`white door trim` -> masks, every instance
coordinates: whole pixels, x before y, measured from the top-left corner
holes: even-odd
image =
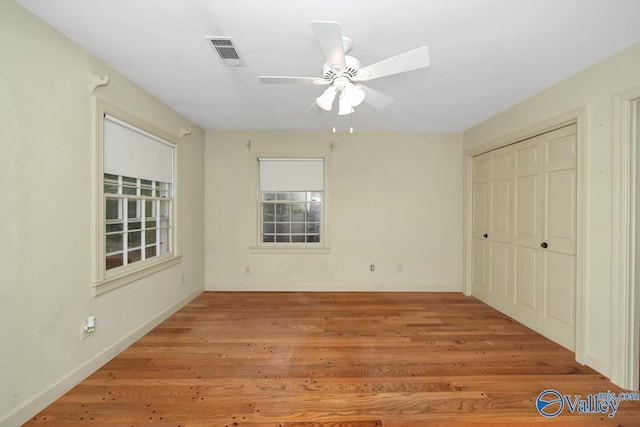
[[[479,154],[542,134],[573,123],[577,125],[577,237],[576,260],[576,329],[575,352],[576,361],[583,364],[585,360],[585,343],[584,312],[586,314],[584,284],[587,279],[587,270],[585,262],[588,249],[588,243],[585,232],[588,218],[587,203],[587,169],[588,163],[587,140],[588,110],[587,105],[524,129],[464,151],[464,204],[463,208],[464,228],[464,277],[463,291],[465,295],[471,296],[472,250],[473,164],[473,157]]]
[[[612,292],[611,323],[612,327],[611,342],[611,382],[628,390],[638,390],[639,386],[640,305],[638,301],[640,292],[636,283],[639,272],[635,265],[636,243],[636,211],[638,207],[636,197],[636,178],[638,173],[636,156],[638,156],[636,119],[640,102],[640,86],[614,96],[613,183],[613,209]]]

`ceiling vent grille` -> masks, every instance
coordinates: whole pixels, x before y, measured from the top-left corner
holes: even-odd
[[[207,36],[206,38],[211,47],[215,50],[223,64],[230,67],[236,67],[245,65],[240,56],[230,37],[223,37]]]

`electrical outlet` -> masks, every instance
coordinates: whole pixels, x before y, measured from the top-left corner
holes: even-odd
[[[245,274],[248,274],[246,275],[250,274],[250,266],[248,265],[246,266],[245,267]]]
[[[95,333],[96,328],[95,323],[96,319],[95,316],[89,316],[84,324],[81,329],[81,339],[83,340],[91,336]]]
[[[376,265],[372,264],[370,266],[370,271],[373,272],[375,271],[375,266]]]
[[[396,270],[398,273],[403,272],[403,264],[399,263],[398,265],[397,263],[397,267]]]
[[[185,275],[181,274],[180,273],[179,282],[181,286],[184,285],[184,276]]]

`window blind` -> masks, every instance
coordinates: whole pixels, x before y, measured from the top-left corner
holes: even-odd
[[[324,159],[262,158],[258,158],[259,174],[259,190],[265,192],[292,191],[323,191],[324,187]]]
[[[135,127],[112,116],[104,115],[104,173],[132,177],[169,183],[173,183],[173,171],[174,145],[141,129]]]

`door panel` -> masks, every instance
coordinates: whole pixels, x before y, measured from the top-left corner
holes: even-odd
[[[490,270],[489,291],[488,299],[489,303],[507,314],[511,313],[509,297],[510,273],[510,245],[507,243],[492,241],[490,243]]]
[[[546,210],[545,221],[546,225],[545,236],[545,240],[548,244],[551,250],[575,255],[576,251],[576,230],[577,226],[576,221],[577,216],[576,197],[576,169],[569,169],[549,172],[546,177],[546,197],[545,204]]]
[[[473,255],[472,288],[473,293],[477,295],[478,291],[484,295],[487,291],[486,286],[488,272],[487,271],[488,260],[487,255],[487,249],[488,243],[486,239],[482,238],[473,238]]]
[[[525,241],[534,247],[538,243],[540,234],[539,225],[539,217],[538,212],[539,208],[538,191],[539,175],[534,175],[519,176],[516,178],[515,199],[515,227],[516,239],[519,241]]]
[[[547,251],[544,262],[546,269],[545,278],[545,297],[543,327],[543,333],[562,345],[572,350],[575,346],[575,309],[576,269],[575,256]]]
[[[500,236],[498,239],[504,241],[509,240],[511,208],[511,179],[502,179],[500,180],[493,181],[492,186],[493,191],[492,194],[492,234],[491,238],[494,239]]]
[[[530,309],[535,310],[537,305],[536,302],[536,286],[538,265],[537,254],[537,250],[526,247],[516,247],[515,256],[515,269],[516,283],[514,301],[518,304]]]
[[[487,182],[474,183],[474,195],[473,199],[474,204],[473,215],[473,230],[481,235],[488,231],[488,205],[489,193],[488,195],[489,185]]]

